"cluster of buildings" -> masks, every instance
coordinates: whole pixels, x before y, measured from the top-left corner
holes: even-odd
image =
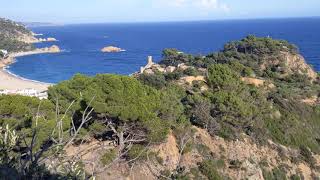
[[[32,97],[36,97],[40,99],[47,99],[48,97],[48,95],[46,91],[42,92],[40,92],[34,89],[30,89],[14,90],[8,90],[4,89],[6,90],[0,90],[0,95],[19,95]]]

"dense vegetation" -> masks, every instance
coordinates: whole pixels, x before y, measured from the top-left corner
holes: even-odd
[[[101,162],[106,166],[119,158],[128,161],[146,159],[144,148],[164,141],[171,130],[174,134],[179,144],[183,144],[186,134],[192,134],[191,124],[205,129],[213,136],[217,135],[229,140],[241,139],[241,134],[246,134],[259,144],[263,144],[269,139],[281,144],[301,150],[302,160],[314,164],[311,153],[320,153],[320,106],[316,104],[312,105],[301,102],[305,98],[320,95],[320,86],[318,80],[311,81],[305,74],[292,74],[285,77],[278,68],[262,69],[258,67],[275,57],[280,58],[279,54],[284,51],[294,54],[298,53],[297,48],[285,41],[279,41],[268,38],[258,38],[251,35],[244,39],[226,44],[222,51],[203,57],[199,57],[185,54],[173,49],[164,50],[162,65],[169,66],[177,66],[182,63],[192,67],[183,70],[178,69],[170,73],[141,74],[137,78],[124,76],[103,74],[92,77],[78,75],[49,89],[49,100],[42,101],[32,98],[16,96],[0,96],[0,124],[3,128],[2,134],[11,133],[14,141],[8,145],[8,141],[0,143],[1,174],[12,174],[37,177],[58,177],[51,173],[62,172],[50,169],[50,174],[39,161],[43,155],[62,160],[64,148],[71,144],[81,144],[91,138],[114,141],[117,148],[106,151],[101,158]],[[223,179],[217,170],[223,163],[207,158],[194,169],[193,176],[205,177],[209,179]],[[205,74],[206,82],[195,84],[191,89],[176,84],[177,80],[184,76],[195,76]],[[241,81],[241,77],[258,77],[273,84],[273,88],[252,86]],[[76,168],[70,168],[74,171],[62,171],[63,177],[72,177],[87,176]],[[177,168],[176,172],[166,175],[175,179],[186,177],[182,170]],[[180,149],[181,153],[189,151],[193,146],[187,143],[185,148]],[[265,176],[283,176],[275,169],[272,175],[266,172]],[[237,161],[231,163],[235,167],[239,166]],[[200,90],[203,85],[207,86],[207,90]],[[205,68],[206,72],[202,72],[198,68]],[[8,125],[9,129],[4,129]],[[16,134],[12,133],[14,129]]]
[[[311,106],[301,102],[302,99],[314,96],[318,96],[320,91],[319,81],[312,82],[305,74],[294,74],[284,77],[282,72],[277,68],[270,67],[265,69],[261,69],[261,64],[267,64],[275,58],[285,61],[281,56],[281,52],[290,52],[292,55],[298,53],[296,46],[292,45],[285,41],[281,40],[280,41],[269,38],[258,38],[254,36],[249,36],[242,40],[227,43],[222,51],[203,57],[195,57],[190,55],[186,55],[176,50],[169,49],[164,52],[164,60],[159,63],[174,66],[183,63],[196,67],[204,68],[208,68],[208,84],[210,88],[208,91],[194,94],[188,96],[187,107],[191,108],[187,112],[194,112],[189,115],[192,122],[208,129],[211,133],[226,137],[236,137],[238,133],[243,132],[254,137],[258,140],[269,138],[286,145],[297,147],[302,146],[310,147],[314,151],[319,152],[320,148],[318,141],[320,134],[318,133],[320,116],[319,111],[319,106]],[[269,90],[248,85],[246,85],[240,81],[240,76],[245,77],[255,77],[257,76],[273,83],[276,87]]]
[[[11,52],[25,51],[32,50],[34,47],[30,44],[20,41],[18,38],[22,36],[32,36],[32,33],[22,25],[14,22],[10,20],[0,18],[0,49],[3,49],[8,51]]]

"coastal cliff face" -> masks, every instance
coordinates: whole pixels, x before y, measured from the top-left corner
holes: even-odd
[[[265,70],[268,68],[277,67],[279,71],[281,71],[283,77],[295,74],[305,75],[306,76],[315,81],[317,77],[317,73],[312,69],[310,65],[307,64],[303,56],[299,54],[289,52],[285,52],[283,51],[279,53],[279,55],[274,58],[267,57],[261,66],[261,70]]]
[[[35,37],[34,37],[32,33],[18,33],[16,37],[17,37],[17,40],[25,43],[30,44],[39,42],[39,40]]]
[[[302,55],[295,55],[288,53],[284,53],[284,57],[286,60],[286,65],[288,68],[288,72],[292,74],[296,74],[296,73],[308,76],[309,77],[313,80],[315,80],[318,76],[316,72],[312,69],[310,65],[308,65]]]

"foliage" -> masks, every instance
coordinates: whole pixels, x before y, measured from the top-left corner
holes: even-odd
[[[105,165],[105,166],[110,164],[116,159],[117,155],[117,151],[114,149],[110,149],[108,150],[102,155],[100,161],[101,159],[102,164]]]
[[[208,69],[208,84],[214,89],[231,89],[235,88],[240,85],[239,82],[239,76],[226,65],[220,64],[213,64],[215,65],[211,65]]]
[[[40,99],[21,96],[0,96],[0,126],[4,126],[8,125],[18,131],[17,133],[26,137],[26,142],[30,143],[33,131],[37,131],[37,140],[36,147],[38,148],[45,142],[49,139],[52,132],[56,125],[56,115],[54,111],[54,106],[51,102],[46,100],[40,101]],[[68,129],[70,126],[70,121],[68,117],[65,117],[63,120],[64,129]],[[53,134],[54,136],[57,134]]]
[[[187,63],[192,56],[191,55],[187,55],[181,52],[176,49],[165,49],[162,54],[163,58],[163,60],[158,64],[163,64],[167,66],[178,66],[178,65],[183,63]]]
[[[203,175],[204,175],[210,180],[221,180],[223,179],[220,175],[218,171],[216,170],[216,166],[214,161],[212,160],[205,160],[199,164],[199,169]]]
[[[3,49],[8,51],[9,52],[16,52],[25,51],[29,51],[34,49],[34,46],[31,44],[26,43],[15,39],[13,38],[9,38],[5,36],[0,33],[0,49]]]
[[[160,89],[166,86],[166,79],[164,75],[160,73],[156,73],[154,74],[143,74],[139,75],[138,80],[142,82],[143,84],[153,87],[157,89]]]
[[[98,75],[95,77],[88,77],[81,75],[77,75],[69,81],[63,82],[49,89],[49,97],[54,103],[59,98],[59,104],[62,109],[66,109],[68,104],[80,98],[71,109],[77,114],[74,117],[76,123],[77,117],[81,117],[86,107],[91,106],[94,115],[93,124],[97,128],[97,122],[108,124],[108,128],[101,128],[102,132],[94,132],[102,134],[109,131],[112,133],[126,137],[132,135],[140,139],[138,142],[143,141],[160,142],[166,137],[170,124],[178,120],[183,113],[183,108],[176,95],[174,88],[169,88],[165,91],[159,91],[149,86],[144,85],[137,80],[131,77],[115,75]],[[122,138],[118,137],[118,144]],[[87,124],[88,128],[93,125]],[[115,127],[112,130],[111,126]]]
[[[78,176],[75,174],[73,175],[69,173],[64,175],[60,174],[56,174],[49,172],[45,165],[32,162],[32,163],[28,164],[28,152],[19,150],[25,148],[18,145],[21,140],[21,136],[18,135],[15,130],[12,130],[8,125],[4,128],[0,126],[0,177],[7,177],[10,179],[65,179],[74,178]]]
[[[190,76],[197,76],[198,74],[198,73],[195,68],[191,67],[188,68],[183,71],[183,72],[185,75]]]
[[[128,160],[146,160],[148,155],[147,149],[148,150],[146,146],[138,144],[135,145],[133,145],[128,152],[127,157],[128,155]]]
[[[314,167],[316,163],[316,159],[313,157],[312,153],[307,147],[303,146],[301,146],[300,149],[300,153],[305,162],[309,163],[311,167]]]
[[[282,168],[275,168],[271,171],[273,172],[266,171],[268,170],[263,169],[263,175],[264,179],[269,180],[287,180],[286,173]]]
[[[296,53],[298,52],[297,47],[283,40],[274,40],[270,37],[262,38],[255,37],[254,35],[250,35],[240,41],[236,41],[228,43],[224,46],[224,51],[235,51],[240,52],[245,54],[248,53],[248,54],[265,55],[265,54],[270,55],[275,54],[281,51],[288,51],[288,50],[292,53]]]

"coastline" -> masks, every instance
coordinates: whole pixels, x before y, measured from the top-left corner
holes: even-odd
[[[0,90],[4,90],[13,91],[28,89],[33,89],[39,92],[42,92],[47,91],[50,86],[55,85],[53,84],[47,83],[29,79],[24,78],[15,74],[11,72],[7,69],[10,65],[16,62],[16,58],[31,55],[37,54],[54,53],[59,53],[60,49],[56,46],[53,46],[49,48],[34,49],[36,50],[25,52],[21,52],[13,53],[9,54],[7,58],[1,60],[0,63]]]

